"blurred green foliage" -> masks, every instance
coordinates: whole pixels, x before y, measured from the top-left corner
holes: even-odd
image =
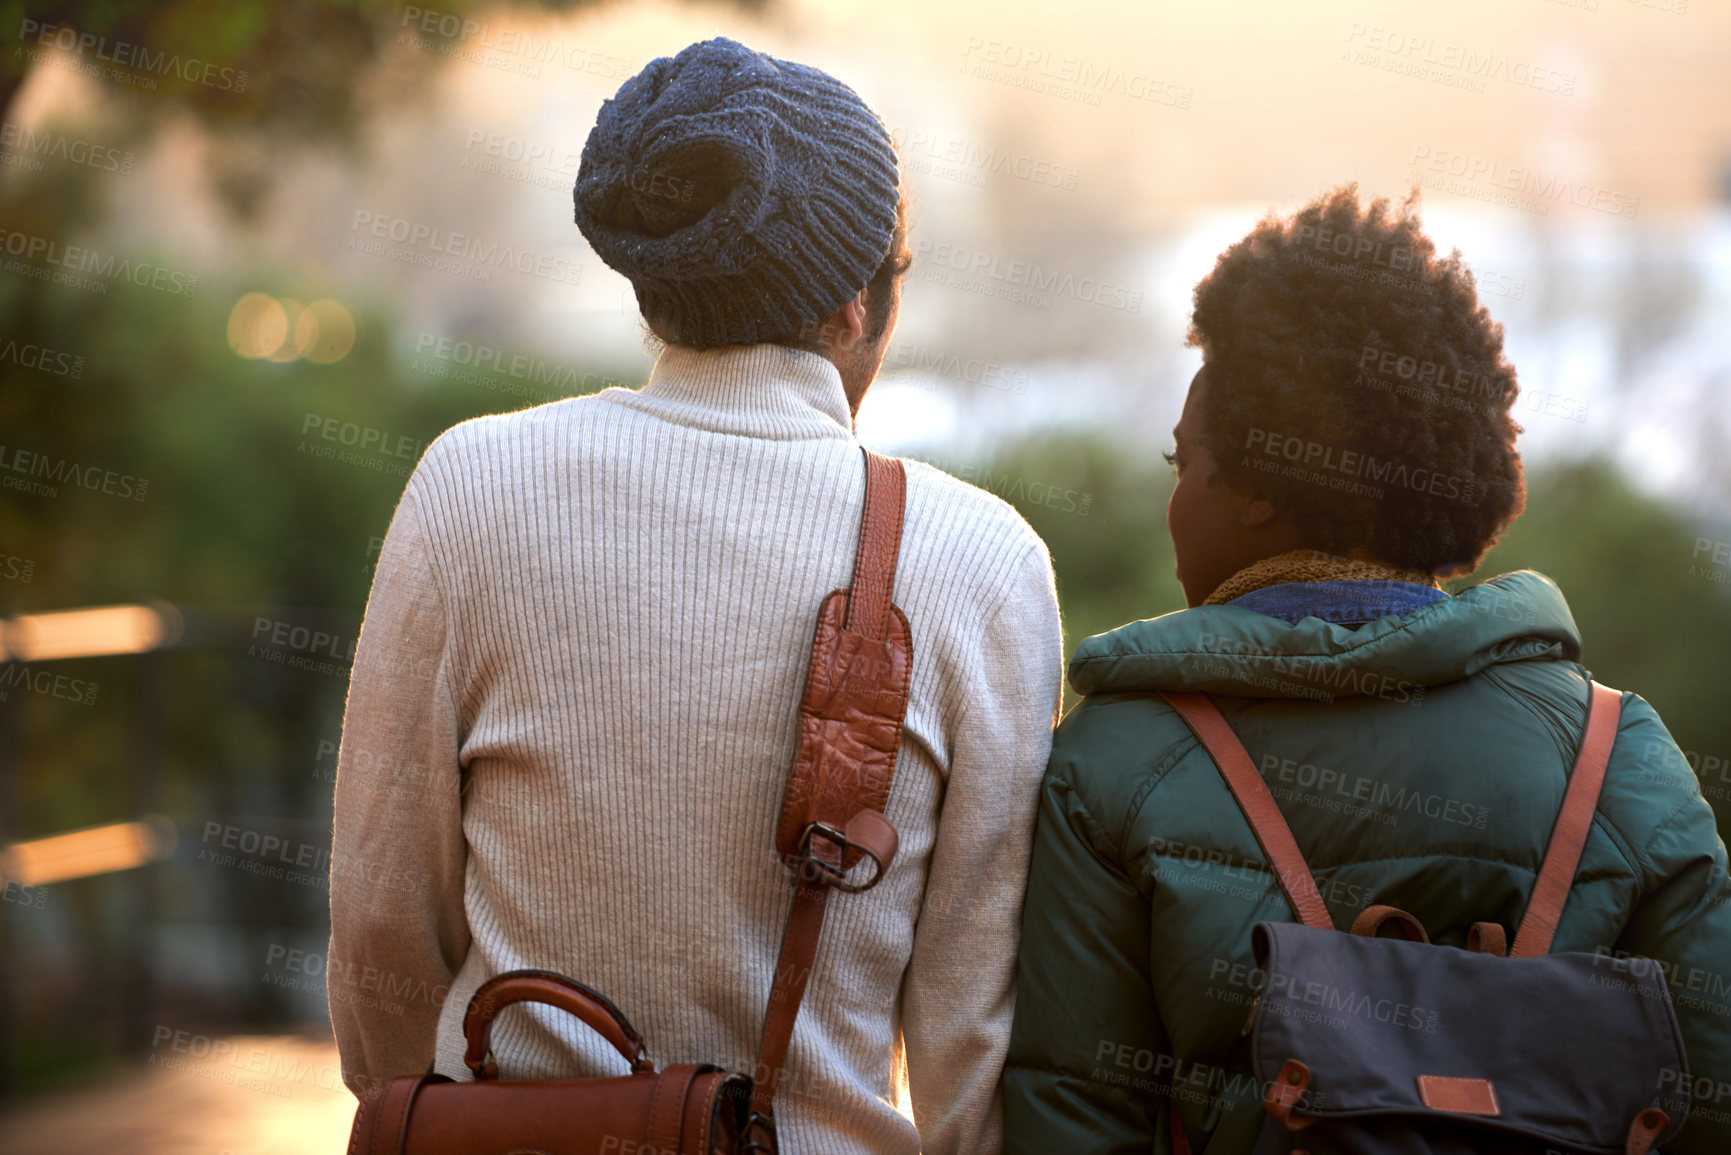
[[[404,38],[455,49],[473,43],[463,21],[486,22],[488,10],[507,7],[496,0],[441,0],[415,5],[380,0],[0,0],[0,33],[12,49],[0,55],[0,112],[7,112],[33,69],[57,65],[109,70],[103,81],[107,140],[127,147],[181,115],[193,119],[214,144],[205,151],[209,179],[237,215],[251,217],[269,196],[278,167],[293,162],[295,148],[312,144],[353,149],[360,144],[362,124],[385,103],[413,101],[425,94],[442,58],[438,50],[400,54],[397,67],[386,67],[392,46]],[[562,12],[590,6],[596,0],[517,0],[508,6]],[[732,0],[737,7],[760,8],[759,0]]]

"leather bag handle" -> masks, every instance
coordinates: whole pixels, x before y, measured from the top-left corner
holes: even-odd
[[[1529,957],[1547,954],[1569,894],[1588,833],[1591,828],[1620,719],[1622,692],[1591,681],[1587,723],[1578,755],[1570,775],[1564,799],[1523,918],[1508,957]]]
[[[1194,733],[1215,764],[1247,820],[1293,910],[1304,925],[1331,930],[1335,928],[1309,868],[1277,804],[1245,748],[1210,698],[1201,692],[1161,692]]]
[[[613,1003],[594,989],[552,971],[524,969],[501,973],[484,983],[473,995],[465,1012],[463,1028],[467,1044],[465,1063],[478,1081],[497,1078],[498,1070],[490,1052],[488,1038],[492,1021],[505,1007],[526,1001],[547,1004],[573,1014],[609,1042],[631,1065],[632,1074],[651,1074],[655,1071],[642,1038]]]

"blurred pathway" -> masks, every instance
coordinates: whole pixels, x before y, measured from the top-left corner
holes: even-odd
[[[15,1104],[0,1115],[0,1152],[51,1155],[343,1155],[356,1101],[339,1080],[335,1044],[297,1036],[189,1037],[164,1040],[151,1054],[151,1061],[82,1088]]]

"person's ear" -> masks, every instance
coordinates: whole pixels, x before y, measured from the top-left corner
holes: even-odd
[[[838,350],[850,350],[861,342],[865,334],[867,311],[866,305],[867,289],[862,289],[856,296],[845,303],[824,324],[824,337],[829,347]]]
[[[1266,498],[1253,498],[1244,504],[1240,514],[1240,522],[1243,527],[1249,529],[1262,527],[1274,520],[1278,511]]]

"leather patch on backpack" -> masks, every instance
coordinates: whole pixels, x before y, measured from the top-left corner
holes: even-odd
[[[1488,1079],[1419,1075],[1416,1080],[1421,1100],[1428,1107],[1434,1110],[1458,1114],[1489,1117],[1500,1116],[1501,1112],[1496,1098],[1493,1084]]]

